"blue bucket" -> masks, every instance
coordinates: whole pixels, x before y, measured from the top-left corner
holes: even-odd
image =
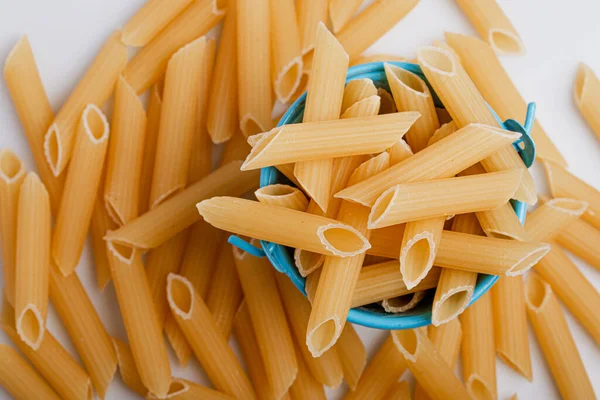
[[[411,329],[431,324],[431,313],[434,288],[416,308],[401,314],[393,314],[387,313],[377,305],[360,307],[351,309],[348,316],[348,321],[357,324],[369,327],[388,330]],[[276,270],[286,274],[300,291],[306,295],[305,288],[305,279],[300,274],[295,266],[293,258],[293,249],[278,244],[265,241],[261,241],[262,248]],[[528,168],[535,160],[535,145],[528,134],[534,121],[535,103],[529,103],[526,120],[524,126],[513,120],[508,120],[504,122],[493,112],[502,128],[523,133],[523,137],[513,144]],[[370,78],[377,87],[382,87],[389,91],[389,87],[382,62],[377,62],[351,67],[348,71],[346,83],[352,80]],[[306,98],[305,92],[287,111],[280,120],[278,126],[302,122]],[[261,187],[273,184],[282,183],[291,184],[274,166],[261,169],[260,183]],[[470,305],[489,290],[499,277],[480,273]],[[419,65],[401,62],[388,62],[391,64],[407,70],[418,75],[429,85]],[[521,202],[513,201],[513,207],[521,222],[524,223],[526,212],[526,204]],[[437,108],[443,106],[430,86]],[[256,255],[263,255],[261,251],[251,250]],[[232,244],[240,244],[233,236]],[[247,251],[249,246],[241,244]]]

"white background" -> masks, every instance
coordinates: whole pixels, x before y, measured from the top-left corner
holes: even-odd
[[[502,62],[526,100],[537,102],[539,118],[553,141],[557,144],[570,165],[570,170],[595,187],[600,189],[600,144],[580,116],[572,100],[571,88],[578,61],[585,61],[600,75],[600,25],[598,19],[600,4],[597,0],[500,0],[501,5],[522,37],[527,48],[526,55],[519,57],[503,57]],[[24,33],[28,35],[53,109],[57,112],[92,60],[107,36],[126,22],[145,0],[0,0],[0,59],[5,59],[12,47]],[[394,53],[412,58],[416,48],[442,38],[444,30],[475,35],[473,29],[452,0],[423,0],[412,12],[367,52]],[[521,399],[550,399],[559,397],[534,336],[531,332],[534,380],[531,384],[498,361],[498,381],[499,399],[506,399],[516,392]],[[97,290],[89,246],[87,246],[77,271],[110,334],[126,338],[112,285],[102,293]],[[33,169],[34,165],[18,120],[3,81],[0,85],[0,147],[12,148],[25,162],[28,168]],[[600,396],[600,349],[577,321],[566,311],[569,325],[597,395]],[[73,355],[77,355],[56,314],[50,312],[48,327]],[[371,356],[382,340],[384,332],[358,327],[359,332]],[[208,383],[195,361],[184,372],[175,366],[174,375]],[[108,395],[109,399],[135,398],[117,377],[111,386]],[[600,290],[600,272],[575,259],[587,278]],[[541,191],[546,191],[541,169],[533,168]],[[332,399],[341,398],[347,389],[343,387],[328,393]],[[0,342],[8,342],[8,338],[0,332]],[[0,398],[8,396],[0,390]]]

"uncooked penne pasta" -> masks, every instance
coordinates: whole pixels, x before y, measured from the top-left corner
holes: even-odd
[[[397,184],[434,179],[448,178],[453,176],[515,140],[519,138],[520,134],[480,124],[470,124],[400,163],[363,182],[345,189],[337,193],[335,197],[351,200],[371,207],[379,196],[386,190]]]
[[[363,0],[329,0],[329,16],[331,20],[334,32],[340,31],[350,20],[356,12],[360,6]]]
[[[15,267],[15,311],[16,329],[21,339],[34,350],[38,349],[45,333],[45,327],[48,305],[50,256],[51,224],[51,214],[49,196],[43,184],[35,173],[31,172],[27,175],[20,188],[18,209]]]
[[[342,115],[349,107],[362,100],[372,96],[377,95],[377,89],[371,79],[366,78],[364,79],[358,79],[352,80],[346,84],[344,91],[341,110]]]
[[[407,368],[406,361],[395,345],[391,335],[387,335],[384,342],[367,365],[361,377],[355,390],[347,394],[346,399],[350,400],[371,399],[383,398],[394,383],[403,375]]]
[[[297,211],[232,197],[214,197],[197,204],[198,211],[203,218],[217,228],[241,235],[274,242],[291,247],[303,249],[321,254],[347,257],[363,253],[370,247],[368,240],[361,233],[351,226],[328,218]],[[280,221],[287,221],[287,229],[285,233],[281,231]]]
[[[296,343],[296,355],[298,367],[298,371],[295,379],[287,395],[287,398],[291,399],[295,398],[302,399],[326,400],[325,391],[323,385],[314,378],[300,354],[299,347],[305,345],[302,343]]]
[[[549,187],[552,193],[553,197],[569,197],[588,202],[588,207],[582,218],[600,230],[600,191],[570,173],[566,169],[548,161],[543,162]]]
[[[417,0],[387,1],[379,1],[372,4],[355,17],[350,20],[340,31],[336,33],[336,36],[352,60],[357,57],[365,50],[394,26],[399,21],[407,15],[417,4]]]
[[[138,214],[142,214],[149,210],[150,195],[156,152],[161,115],[162,99],[158,85],[154,85],[151,89],[149,95],[149,100],[147,112],[147,130],[145,136],[145,141],[143,165],[139,185],[139,195]]]
[[[59,400],[60,398],[46,382],[13,348],[4,344],[0,344],[0,385],[11,395],[17,399],[25,399],[30,398]]]
[[[197,211],[193,209],[193,205],[207,198],[222,195],[240,196],[255,187],[260,171],[246,172],[240,171],[241,162],[233,161],[213,172],[205,178],[187,188],[178,194],[168,199],[153,209],[120,228],[108,234],[105,239],[127,247],[136,247],[142,249],[148,249],[157,247],[201,218]]]
[[[416,307],[421,301],[425,295],[424,291],[412,293],[404,296],[399,296],[388,299],[384,299],[381,304],[384,310],[389,313],[402,313],[410,310]]]
[[[177,378],[173,378],[168,392],[164,399],[181,400],[203,399],[210,400],[230,400],[234,397],[219,392],[213,389],[208,388],[185,379]],[[160,398],[149,392],[145,399],[151,400]]]
[[[138,47],[142,47],[146,45],[192,2],[192,0],[177,0],[173,1],[167,0],[151,0],[143,5],[124,26],[121,41],[128,46]]]
[[[380,53],[376,53],[378,54],[364,55],[358,56],[353,59],[350,65],[351,66],[375,62],[387,62],[391,61],[402,62],[408,62],[407,58],[402,56],[390,54]]]
[[[4,79],[26,137],[40,176],[49,193],[53,215],[57,212],[64,183],[64,176],[55,177],[46,159],[43,143],[46,131],[54,119],[54,115],[41,80],[30,44],[27,36],[23,36],[10,52],[5,62],[4,71]],[[9,298],[12,302],[12,296],[9,292]]]
[[[235,251],[234,255],[235,263],[239,278],[250,315],[269,384],[273,391],[275,398],[280,398],[288,391],[294,380],[298,370],[294,346],[278,291],[273,271],[268,259],[255,257],[247,253]]]
[[[255,395],[251,384],[234,354],[223,335],[219,332],[211,315],[203,300],[196,293],[188,280],[176,274],[170,274],[168,278],[167,291],[171,309],[176,320],[209,378],[218,390],[240,399],[254,399]]]
[[[4,297],[0,318],[0,326],[5,333],[39,372],[61,398],[68,400],[92,399],[93,392],[89,376],[85,371],[62,346],[53,336],[50,332],[46,332],[37,350],[33,350],[20,339],[16,331],[14,315],[14,310]]]
[[[468,399],[470,397],[463,383],[454,375],[453,368],[448,365],[438,352],[435,346],[422,330],[416,329],[409,329],[398,331],[391,331],[391,335],[394,345],[403,356],[408,367],[416,379],[431,398],[455,398]]]
[[[288,185],[280,184],[273,184],[261,188],[255,191],[255,195],[259,202],[266,204],[274,205],[296,210],[301,211],[306,211],[308,207],[308,200],[302,191],[297,188]]]
[[[267,133],[256,143],[242,167],[243,170],[255,169],[267,166],[296,162],[375,153],[383,151],[401,139],[404,134],[419,116],[417,112],[406,112],[377,116],[288,125],[276,128]]]
[[[237,131],[232,137],[231,139],[226,142],[220,162],[221,166],[225,165],[233,161],[243,161],[247,156],[250,152],[251,148],[246,141],[244,136],[241,132]]]
[[[417,57],[425,75],[457,125],[463,127],[470,123],[482,123],[497,126],[499,125],[484,99],[465,71],[457,57],[451,50],[431,46],[418,49]],[[480,161],[487,172],[493,172],[506,169],[518,168],[524,170],[520,187],[515,195],[515,199],[531,204],[535,204],[537,200],[535,184],[523,161],[511,145],[507,145]]]
[[[138,213],[139,183],[141,178],[146,129],[146,115],[142,104],[137,95],[124,79],[123,77],[118,77],[115,91],[115,102],[111,130],[111,138],[108,153],[106,176],[106,181],[104,185],[104,197],[106,209],[109,215],[116,224],[122,225],[135,217]]]
[[[112,278],[106,250],[106,243],[103,239],[107,232],[115,228],[114,222],[108,214],[102,194],[103,190],[99,188],[92,214],[90,226],[90,231],[94,261],[94,265],[96,272],[96,279],[98,288],[102,291],[108,284]]]
[[[206,127],[213,143],[219,144],[228,141],[235,135],[239,128],[238,106],[237,57],[237,10],[236,1],[228,2],[227,12],[225,19],[215,62],[214,73],[210,87]]]
[[[395,400],[410,400],[411,398],[410,387],[407,380],[401,380],[403,381],[396,382],[392,385],[386,395],[386,399]]]
[[[444,124],[439,127],[433,134],[428,141],[428,145],[431,145],[452,134],[458,130],[458,128],[453,120],[449,122]]]
[[[382,88],[378,88],[377,93],[381,100],[381,106],[378,114],[387,114],[397,112],[397,109],[391,94],[386,90]]]
[[[585,212],[588,207],[588,202],[565,198],[555,198],[544,203],[528,216],[525,226],[529,239],[533,241],[540,240],[551,240],[572,222],[578,219]]]
[[[328,3],[320,0],[301,0],[296,2],[298,25],[300,36],[302,55],[312,54],[317,34],[317,28],[320,22],[327,23],[328,17]],[[307,62],[302,62],[306,66]],[[312,63],[312,60],[309,64],[309,67]]]
[[[476,215],[483,230],[487,236],[492,237],[518,240],[523,241],[527,240],[528,236],[523,227],[510,203],[506,203],[506,204],[496,209],[492,210],[477,212]]]
[[[15,272],[17,233],[18,215],[19,195],[20,189],[26,175],[26,171],[23,162],[11,151],[7,149],[0,149],[0,244],[3,275],[3,282],[4,288],[3,292],[10,304],[14,305],[15,297]]]
[[[498,172],[477,175],[403,184],[392,187],[381,194],[374,204],[369,217],[369,228],[374,229],[423,219],[495,209],[507,203],[518,188],[522,177],[522,169],[512,169]]]
[[[487,102],[503,120],[511,118],[521,121],[525,119],[527,108],[527,104],[505,70],[490,45],[480,39],[460,34],[446,33],[444,37],[452,49],[459,57],[463,66]],[[546,133],[540,123],[536,120],[531,130],[531,136],[536,145],[537,156],[545,160],[549,160],[564,167],[568,166],[565,159]]]
[[[314,59],[308,83],[307,94],[303,119],[303,123],[315,123],[323,121],[336,120],[340,117],[343,102],[346,73],[349,61],[348,56],[338,41],[327,29],[322,21],[318,25],[314,53]],[[332,175],[333,161],[332,157],[324,157],[295,160],[294,175],[302,187],[319,207],[326,213],[330,197],[330,183]],[[255,149],[259,150],[272,141],[271,139],[266,139],[252,149],[251,156]],[[300,143],[295,142],[296,148]],[[280,137],[276,141],[284,138]]]
[[[240,128],[246,137],[256,133],[267,131],[271,127],[272,93],[271,77],[270,38],[272,28],[270,20],[270,0],[236,0],[237,14],[237,66],[239,121]]]
[[[114,337],[112,339],[115,350],[117,356],[119,372],[121,378],[127,387],[142,397],[147,395],[148,391],[141,379],[136,366],[132,351],[129,345]]]
[[[334,348],[340,360],[344,374],[344,379],[351,390],[355,390],[359,380],[366,365],[367,357],[365,347],[352,324],[346,324]]]
[[[196,0],[173,20],[157,35],[128,63],[124,73],[124,77],[138,94],[144,92],[162,76],[172,55],[180,48],[205,34],[217,24],[224,16],[223,2],[218,0]]]
[[[461,314],[460,319],[463,332],[462,349],[463,376],[467,390],[472,398],[488,398],[492,399],[497,397],[496,372],[496,355],[494,343],[494,323],[492,305],[492,294],[488,292],[472,304]]]
[[[387,151],[390,155],[390,166],[395,165],[403,161],[413,155],[413,153],[409,145],[402,139],[397,142],[391,147]]]
[[[100,108],[106,101],[112,93],[117,79],[125,67],[127,60],[126,46],[120,41],[121,31],[116,31],[109,38],[91,65],[53,121],[44,137],[44,151],[47,162],[55,176],[59,176],[71,160],[81,128],[80,118],[85,121],[85,117],[89,112],[90,107],[95,107],[101,115]],[[101,132],[93,132],[96,140],[101,141]],[[81,166],[69,170],[82,170]],[[61,200],[61,207],[65,201]],[[66,186],[64,192],[68,192]],[[95,121],[89,121],[90,124]],[[74,165],[71,161],[70,165]]]
[[[562,397],[566,399],[595,399],[593,388],[574,341],[561,308],[549,284],[540,279],[536,274],[531,274],[528,279],[526,285],[526,302],[529,319],[532,325],[545,358],[552,375]]]
[[[406,140],[410,146],[413,152],[417,152],[428,146],[429,139],[440,126],[439,122],[431,94],[428,87],[423,80],[416,75],[409,71],[393,65],[385,63],[384,66],[387,79],[390,86],[397,110],[402,111],[417,111],[422,115],[409,130],[406,134]]]
[[[600,113],[598,110],[598,105],[600,102],[600,82],[590,67],[583,63],[580,63],[575,80],[573,91],[575,102],[584,118],[599,139],[600,141]]]
[[[525,51],[523,43],[517,32],[501,8],[497,1],[493,0],[479,0],[475,2],[467,0],[455,0],[469,20],[482,39],[486,40],[495,51],[500,54],[523,54]]]
[[[593,267],[600,270],[600,231],[584,221],[576,219],[565,228],[563,228],[556,238],[556,241],[563,247],[584,260]]]
[[[342,119],[349,118],[356,118],[369,115],[375,115],[379,114],[381,99],[378,95],[374,95],[357,102],[347,109],[341,116]]]

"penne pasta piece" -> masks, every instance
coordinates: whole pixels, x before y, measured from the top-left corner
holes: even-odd
[[[386,395],[386,399],[395,400],[411,400],[412,398],[410,391],[410,387],[407,381],[403,380],[402,381],[396,382],[392,385]]]
[[[76,273],[73,273],[67,277],[63,276],[56,265],[52,265],[50,271],[50,297],[63,322],[92,381],[94,388],[101,398],[104,398],[109,385],[113,378],[117,367],[116,355],[109,336]]]
[[[89,376],[53,336],[50,332],[46,332],[38,349],[34,350],[23,342],[18,335],[15,326],[14,309],[4,297],[0,318],[0,326],[5,333],[39,372],[61,398],[68,400],[79,400],[84,399],[89,400],[93,399],[93,392]]]
[[[307,298],[311,304],[314,300],[315,295],[317,290],[318,284],[322,270],[323,269],[318,269],[306,276],[305,285],[305,289]]]
[[[352,61],[350,65],[351,66],[375,62],[385,62],[389,61],[406,62],[410,61],[405,57],[397,55],[382,53],[376,53],[378,54],[363,55],[355,57]]]
[[[222,157],[220,163],[221,167],[233,161],[243,161],[250,152],[251,148],[247,143],[242,133],[238,131],[236,134],[234,134],[230,140],[226,142]]]
[[[242,170],[256,169],[268,166],[296,162],[375,153],[383,151],[399,140],[419,116],[417,112],[406,112],[378,116],[288,125],[276,128],[263,136],[255,145],[243,165]]]
[[[124,77],[138,94],[143,92],[155,83],[163,74],[172,55],[180,48],[202,36],[215,26],[223,17],[225,13],[223,0],[200,0],[195,1],[173,20],[157,35],[128,63],[124,73]]]
[[[306,211],[308,207],[308,200],[302,191],[297,188],[288,185],[278,184],[274,184],[265,186],[255,191],[255,195],[258,201],[265,204],[274,205],[296,210],[301,211]]]
[[[300,353],[299,347],[305,345],[302,343],[296,343],[296,355],[298,367],[298,370],[296,378],[291,386],[287,396],[294,399],[307,399],[324,400],[326,399],[325,392],[323,385],[319,382],[314,377],[299,353]]]
[[[342,115],[349,107],[362,100],[367,98],[378,94],[378,91],[371,79],[366,78],[364,79],[360,79],[352,80],[346,84],[344,91],[341,110]]]
[[[385,63],[384,65],[386,76],[392,92],[393,97],[397,110],[402,111],[417,111],[422,115],[413,125],[406,134],[406,140],[415,153],[427,147],[429,139],[440,126],[431,94],[428,87],[423,80],[416,75],[409,71],[393,65]]]
[[[454,33],[446,33],[445,38],[448,44],[460,59],[463,66],[478,89],[488,103],[503,120],[511,118],[521,121],[525,119],[527,104],[503,67],[491,46],[478,38]],[[551,161],[566,168],[567,162],[555,145],[550,139],[539,122],[536,119],[530,133],[536,145],[537,156],[545,160]]]
[[[558,244],[584,260],[593,267],[600,270],[600,231],[584,221],[576,219],[566,227],[562,229],[556,238]]]
[[[302,66],[301,45],[298,27],[296,17],[295,0],[278,0],[270,2],[270,35],[272,62],[272,67],[271,71],[272,75],[273,87],[276,97],[281,103],[287,103],[298,87],[300,83],[302,74]]]
[[[562,397],[566,399],[595,399],[594,391],[560,306],[549,284],[540,279],[536,274],[531,274],[528,279],[526,285],[526,302],[528,315],[549,368]]]
[[[119,372],[122,380],[127,386],[130,389],[142,397],[148,395],[148,390],[142,381],[137,369],[132,351],[129,345],[114,337],[112,339],[115,350],[117,356]]]
[[[339,32],[351,19],[359,8],[363,0],[352,0],[348,1],[340,0],[329,0],[329,14],[333,28],[333,32]]]
[[[425,292],[417,292],[403,296],[399,296],[388,299],[384,299],[382,302],[382,306],[385,311],[389,313],[400,313],[408,311],[416,307],[421,301],[425,297]]]
[[[377,88],[377,92],[381,100],[381,105],[380,109],[379,114],[387,114],[397,112],[397,108],[391,95],[388,91],[382,88]]]
[[[452,122],[452,118],[448,112],[445,108],[436,108],[436,112],[441,125],[443,125]]]
[[[600,192],[593,187],[570,173],[566,169],[548,161],[544,161],[543,163],[549,187],[552,193],[553,197],[568,197],[588,202],[589,205],[586,211],[582,216],[582,218],[600,230]]]
[[[465,71],[457,57],[451,50],[431,46],[419,49],[417,57],[425,75],[431,85],[457,125],[463,127],[471,123],[482,123],[498,127],[497,121],[480,93]],[[501,148],[480,161],[487,172],[496,172],[501,170],[517,168],[524,170],[520,187],[515,195],[515,199],[530,204],[535,204],[537,200],[535,184],[523,161],[516,152],[512,145],[508,145]]]
[[[11,395],[17,399],[38,398],[58,400],[61,399],[46,382],[14,349],[9,346],[4,344],[0,344],[0,385]]]
[[[104,188],[104,196],[105,206],[108,214],[117,225],[122,225],[137,216],[138,212],[139,184],[141,178],[146,128],[146,115],[142,104],[137,95],[124,79],[123,77],[118,77],[115,91],[115,102],[112,122],[111,137],[108,153],[106,177]]]
[[[237,14],[237,64],[239,123],[240,129],[246,137],[253,134],[266,131],[271,128],[272,93],[271,76],[270,39],[272,28],[270,18],[270,0],[236,0]]]
[[[428,146],[433,144],[448,136],[452,134],[458,130],[458,128],[454,122],[455,121],[451,121],[446,123],[441,126],[435,131],[431,137],[428,142]]]
[[[90,225],[90,230],[94,260],[94,265],[96,272],[96,279],[98,288],[103,291],[112,278],[111,277],[110,267],[107,255],[106,243],[103,239],[107,232],[115,228],[114,222],[108,214],[105,205],[102,194],[103,190],[100,188],[94,204]]]
[[[267,258],[258,258],[244,252],[234,251],[234,258],[237,271],[245,299],[252,321],[268,381],[275,398],[281,398],[290,388],[295,379],[298,370],[293,341],[287,323],[285,313],[281,302],[272,268]]]
[[[188,280],[176,274],[170,274],[168,279],[167,290],[170,307],[176,320],[211,381],[218,390],[240,399],[254,399],[255,395],[251,385],[236,357],[223,336],[218,330],[207,307],[195,291]]]
[[[106,235],[105,240],[127,247],[146,249],[155,248],[194,223],[200,220],[200,216],[197,211],[193,209],[193,205],[207,198],[222,195],[240,196],[255,187],[259,175],[259,171],[247,173],[239,170],[242,163],[234,161],[216,170],[200,181],[190,186],[178,194],[168,199],[153,209],[120,228]]]
[[[379,112],[381,101],[380,97],[378,95],[374,95],[357,102],[347,109],[341,116],[342,119],[351,118],[357,118],[362,116],[371,115],[377,115]]]
[[[407,368],[407,364],[404,358],[395,345],[391,335],[387,335],[384,342],[367,365],[361,377],[355,390],[348,393],[345,398],[346,400],[374,399],[383,398],[398,379],[403,375]]]
[[[142,47],[146,45],[158,34],[193,1],[191,0],[178,0],[174,1],[156,0],[152,0],[144,4],[128,22],[124,26],[121,40],[125,45],[136,47]]]
[[[600,82],[590,67],[583,63],[580,63],[577,72],[573,89],[573,93],[575,102],[584,118],[599,139],[600,139],[600,114],[597,109],[597,106],[600,101]]]
[[[453,176],[515,140],[519,138],[520,134],[480,124],[470,124],[400,163],[363,182],[345,189],[335,194],[336,197],[360,203],[371,207],[379,196],[386,190],[397,184],[414,182],[433,179],[449,178]]]
[[[493,399],[497,397],[496,371],[496,354],[494,345],[495,341],[492,302],[492,294],[487,292],[464,311],[460,316],[460,320],[463,332],[462,351],[463,376],[467,390],[471,398],[482,399]]]
[[[316,41],[317,34],[317,30],[319,23],[327,23],[328,17],[328,3],[320,0],[301,0],[297,2],[296,7],[302,52],[303,57],[309,54],[311,55]],[[312,61],[307,64],[304,59],[303,62],[304,66],[312,65]]]
[[[363,253],[370,247],[368,241],[361,233],[351,226],[328,218],[242,199],[230,197],[215,197],[197,204],[198,211],[205,221],[220,229],[241,235],[274,242],[291,247],[303,249],[321,254],[348,257]],[[288,229],[284,235],[280,228],[280,221],[287,221]]]
[[[23,163],[11,150],[5,149],[0,149],[0,245],[3,275],[4,294],[11,305],[15,305],[15,285],[17,237],[19,195],[20,189],[26,175],[25,167]]]
[[[120,41],[121,31],[116,31],[109,38],[89,68],[55,118],[44,136],[44,152],[46,160],[55,176],[59,176],[72,158],[72,154],[77,146],[77,137],[81,136],[81,124],[80,119],[84,120],[91,107],[96,109],[97,113],[101,114],[99,109],[106,101],[112,93],[116,82],[127,62],[126,46]],[[96,140],[102,141],[99,131]],[[67,182],[63,192],[68,193]],[[79,166],[70,170],[80,170]],[[61,200],[61,207],[65,201]]]
[[[350,20],[340,31],[336,33],[336,36],[348,54],[351,60],[355,59],[365,50],[387,32],[411,11],[417,4],[418,0],[405,0],[401,1],[380,1],[373,3],[355,17]]]
[[[351,390],[355,390],[366,365],[367,361],[367,357],[365,347],[352,324],[346,324],[336,344],[335,348],[340,360],[344,374],[344,379]]]
[[[82,252],[93,211],[95,200],[100,184],[106,152],[108,147],[109,127],[105,116],[100,109],[93,104],[89,104],[84,110],[81,117],[68,172],[66,178],[64,191],[57,216],[52,238],[52,256],[62,274],[66,276],[70,274],[75,270]]]
[[[411,371],[415,378],[431,398],[455,398],[468,399],[470,396],[461,381],[454,375],[453,368],[450,367],[437,351],[435,346],[422,330],[412,329],[400,331],[391,331],[391,336],[395,346],[404,358],[409,370]]]
[[[230,396],[217,391],[195,383],[185,379],[177,378],[173,378],[169,391],[164,399],[190,400],[195,399],[218,400],[230,400],[234,398]],[[160,398],[150,393],[145,398],[149,400]]]
[[[210,88],[206,127],[213,143],[217,144],[225,142],[234,137],[239,128],[238,106],[237,57],[237,10],[236,1],[228,2],[228,6],[214,68],[214,74]]]
[[[288,320],[291,331],[297,344],[297,358],[299,365],[298,373],[300,374],[300,358],[302,358],[303,362],[317,381],[329,387],[336,387],[340,385],[344,376],[343,366],[339,357],[344,350],[339,346],[326,352],[320,357],[314,358],[305,344],[306,331],[311,310],[311,306],[309,302],[293,285],[287,277],[281,274],[275,274],[275,277]]]
[[[413,153],[409,145],[402,139],[397,142],[391,147],[387,151],[390,155],[390,166],[395,165],[403,161],[413,155]]]
[[[506,203],[506,204],[493,210],[477,212],[476,215],[481,227],[487,236],[496,238],[511,239],[523,241],[527,240],[528,236],[523,226],[520,222],[515,212],[510,203]]]
[[[154,85],[150,91],[150,96],[147,113],[147,130],[145,136],[145,140],[143,165],[139,185],[139,195],[138,214],[143,214],[149,210],[150,193],[152,182],[158,137],[161,116],[162,100],[158,86]]]
[[[523,42],[515,29],[497,2],[493,0],[486,0],[474,2],[466,0],[456,0],[458,5],[470,21],[481,38],[487,41],[497,54],[507,54],[520,55],[525,52]]]
[[[64,176],[56,177],[47,163],[43,145],[45,132],[55,118],[41,80],[32,50],[27,36],[23,36],[10,52],[5,62],[4,71],[4,79],[27,140],[40,176],[49,193],[53,215],[57,212],[64,183]],[[11,302],[13,294],[7,293]]]
[[[39,178],[34,172],[29,172],[23,182],[19,192],[16,248],[14,285],[16,330],[22,340],[34,350],[38,349],[44,336],[48,304],[51,235],[51,213],[48,193]]]
[[[493,173],[404,184],[400,184],[387,190],[376,200],[369,216],[369,228],[374,229],[423,219],[495,209],[507,203],[518,188],[522,178],[522,169],[513,169]]]
[[[308,82],[306,102],[303,117],[303,123],[315,123],[323,121],[336,120],[340,117],[341,110],[343,103],[345,79],[349,61],[348,56],[341,45],[321,21],[318,25],[312,67]],[[327,211],[330,193],[333,162],[332,157],[323,157],[294,160],[308,162],[296,162],[294,169],[294,175],[302,187],[324,212]],[[270,144],[274,140],[267,138],[259,143],[251,152],[251,157],[255,149],[262,152],[263,146]],[[299,142],[295,142],[294,147],[301,147]],[[318,137],[324,136],[322,131]],[[282,136],[275,140],[283,140]],[[282,132],[288,130],[283,127]],[[312,152],[309,148],[306,152]]]
[[[587,201],[582,201],[566,198],[556,198],[546,202],[541,205],[533,212],[529,214],[525,226],[528,235],[530,240],[551,240],[572,222],[578,219],[585,212],[588,207]]]

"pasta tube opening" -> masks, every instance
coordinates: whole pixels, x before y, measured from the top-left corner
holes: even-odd
[[[462,313],[468,305],[473,295],[473,286],[466,286],[462,287],[457,287],[443,295],[439,302],[435,303],[432,312],[432,325],[439,326],[451,320]]]
[[[479,376],[475,375],[471,375],[466,383],[467,392],[470,394],[473,399],[486,400],[491,400],[496,399],[492,392],[487,383],[482,380]]]
[[[329,224],[318,228],[317,234],[325,248],[333,253],[337,256],[348,257],[364,253],[370,246],[370,245],[366,238],[357,230],[349,225],[341,224]]]
[[[489,30],[489,42],[494,49],[495,50],[500,53],[521,54],[525,51],[521,40],[518,36],[511,32],[503,29],[494,28]]]
[[[417,59],[428,68],[437,73],[443,75],[450,76],[456,74],[456,66],[454,63],[453,58],[449,51],[438,47],[428,46],[429,47],[424,47],[418,50]]]
[[[55,176],[59,176],[58,166],[62,164],[63,152],[63,144],[59,133],[57,124],[52,124],[47,133],[45,137],[44,144],[44,151],[47,163],[48,163],[52,172]]]
[[[7,183],[11,183],[17,181],[21,176],[25,174],[25,169],[20,159],[11,151],[4,149],[0,150],[0,178]]]
[[[256,119],[250,115],[245,115],[240,122],[240,128],[243,133],[246,137],[260,133],[264,132],[263,128]]]
[[[294,258],[295,264],[299,271],[302,276],[305,277],[323,265],[325,259],[324,255],[300,249],[295,249],[294,254]]]
[[[263,187],[254,192],[256,197],[261,203],[276,205],[301,211],[305,211],[308,207],[308,200],[300,189],[288,185],[278,184],[274,184]]]
[[[326,320],[316,327],[311,331],[307,333],[306,342],[307,346],[313,357],[317,358],[319,357],[333,346],[341,334],[341,325],[339,317],[334,316]]]
[[[136,253],[136,248],[128,246],[112,241],[107,241],[107,246],[110,252],[121,261],[128,265],[132,263]]]
[[[419,341],[417,335],[413,329],[408,329],[404,330],[392,331],[392,337],[397,349],[401,352],[405,359],[410,360],[408,361],[416,362],[416,356],[419,345]]]
[[[425,84],[423,80],[419,79],[416,75],[406,70],[401,68],[395,67],[389,64],[385,64],[386,73],[394,75],[397,79],[399,83],[410,89],[420,96],[425,97],[429,96],[428,89]]]
[[[302,57],[297,57],[282,69],[274,84],[274,88],[278,99],[281,99],[283,103],[287,103],[296,92],[296,91],[300,86],[303,74]]]
[[[587,65],[580,63],[576,75],[575,82],[573,92],[575,101],[577,105],[582,105],[586,92],[591,71]]]
[[[87,134],[93,143],[98,144],[103,142],[108,139],[109,129],[108,121],[102,111],[94,104],[90,104],[83,110],[82,119],[86,134]]]
[[[45,328],[43,319],[41,314],[35,305],[28,305],[22,312],[17,320],[16,325],[17,331],[21,339],[34,350],[38,349],[44,336]]]
[[[522,274],[527,271],[532,267],[550,251],[551,247],[549,244],[542,243],[540,246],[516,262],[514,266],[509,269],[506,274],[508,276],[517,276]]]
[[[542,309],[551,296],[551,293],[549,285],[541,280],[537,275],[533,274],[528,277],[526,282],[525,293],[525,298],[527,306],[529,309],[537,313]]]
[[[546,203],[547,206],[557,209],[558,211],[573,215],[580,216],[585,212],[588,207],[589,203],[587,202],[569,198],[554,198]]]
[[[417,285],[427,274],[433,265],[435,253],[435,242],[432,232],[424,232],[416,235],[408,241],[407,245],[401,250],[400,259],[400,271],[407,288],[410,289]]]
[[[490,229],[486,229],[485,232],[487,236],[500,239],[513,240],[523,240],[523,238],[521,238],[508,232],[503,232],[496,230]]]
[[[382,306],[386,312],[393,313],[400,313],[405,312],[414,308],[418,305],[425,295],[425,291],[420,291],[414,293],[383,300]]]
[[[186,320],[190,319],[193,311],[194,295],[194,290],[190,282],[183,277],[172,273],[170,273],[167,279],[167,293],[168,301],[171,307],[182,319]]]
[[[369,229],[373,229],[378,227],[379,223],[384,220],[389,208],[393,203],[399,192],[399,186],[395,186],[385,191],[378,199],[377,199],[372,208],[371,212],[369,216]]]
[[[173,379],[170,386],[166,396],[165,395],[164,399],[173,399],[177,398],[185,393],[189,391],[189,387],[185,381],[178,379]],[[159,399],[155,395],[149,393],[146,399]]]

